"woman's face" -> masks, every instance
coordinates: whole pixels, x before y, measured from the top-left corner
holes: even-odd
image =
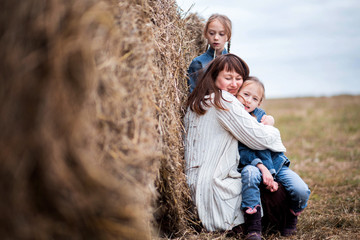
[[[215,84],[219,89],[224,90],[234,95],[237,93],[243,82],[243,79],[241,75],[234,71],[230,71],[222,70],[218,75],[215,81]]]

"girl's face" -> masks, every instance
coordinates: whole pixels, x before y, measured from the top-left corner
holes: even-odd
[[[255,108],[259,107],[262,99],[262,92],[261,87],[257,84],[253,82],[249,82],[251,83],[245,83],[240,90],[237,96],[238,100],[245,106],[245,110],[250,113],[251,112],[255,110]]]
[[[209,22],[208,28],[206,32],[206,38],[211,47],[216,50],[216,53],[219,53],[220,55],[224,48],[225,43],[228,41],[228,40],[224,26],[221,24],[219,20],[215,19],[215,20],[210,23]]]
[[[243,82],[243,79],[241,75],[234,71],[230,71],[222,70],[218,75],[215,81],[215,84],[219,89],[224,90],[234,95],[237,93]]]

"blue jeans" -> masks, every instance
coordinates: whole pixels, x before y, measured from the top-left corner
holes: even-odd
[[[300,212],[307,206],[307,202],[309,198],[310,194],[310,190],[305,182],[301,179],[299,175],[286,166],[283,166],[278,173],[275,178],[275,180],[283,185],[290,198],[290,208],[296,213]],[[244,211],[247,208],[253,208],[258,205],[260,205],[260,191],[259,186],[262,181],[262,175],[260,171],[256,166],[248,165],[243,168],[241,172],[242,178],[242,200],[241,207]]]

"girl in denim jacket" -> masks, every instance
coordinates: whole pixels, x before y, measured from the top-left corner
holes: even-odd
[[[205,26],[203,35],[207,39],[208,43],[207,51],[203,54],[193,59],[188,69],[188,84],[190,88],[190,94],[196,86],[199,72],[199,70],[203,69],[207,64],[217,56],[228,53],[230,48],[231,31],[232,25],[230,19],[224,15],[216,14],[212,14],[209,18]],[[225,48],[225,43],[228,42],[227,51]]]
[[[261,180],[270,191],[277,191],[279,182],[283,185],[290,198],[290,210],[286,217],[286,226],[281,230],[281,234],[285,236],[293,235],[296,231],[297,217],[305,208],[310,195],[310,191],[306,183],[293,171],[289,168],[290,162],[283,152],[275,152],[268,150],[253,150],[247,147],[243,144],[239,142],[238,146],[240,157],[240,165],[242,177],[242,191],[243,197],[241,207],[245,213],[245,218],[248,218],[250,226],[246,226],[252,231],[253,238],[248,239],[259,239],[261,231],[260,211],[260,192],[259,187]],[[265,92],[264,86],[256,77],[249,77],[243,84],[237,96],[238,100],[244,105],[246,111],[256,118],[261,123],[265,125],[274,125],[274,120],[272,116],[266,115],[264,110],[258,108],[264,98]]]

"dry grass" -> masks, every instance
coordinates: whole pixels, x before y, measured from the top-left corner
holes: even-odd
[[[309,185],[312,191],[308,207],[300,219],[298,238],[305,239],[358,239],[360,235],[359,231],[360,225],[360,160],[360,121],[360,96],[337,96],[329,98],[310,98],[269,100],[266,104],[267,110],[277,118],[276,124],[282,132],[282,137],[287,147],[287,154],[292,162],[292,168],[300,174]]]

